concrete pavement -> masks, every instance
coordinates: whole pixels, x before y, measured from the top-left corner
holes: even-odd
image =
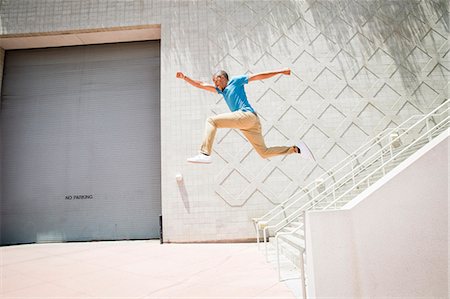
[[[42,244],[37,244],[0,247],[0,297],[5,299],[20,298],[174,298],[295,298],[292,292],[283,282],[278,282],[277,274],[272,265],[265,262],[262,254],[257,251],[256,244],[166,244],[160,245],[158,240],[150,241],[130,241]]]

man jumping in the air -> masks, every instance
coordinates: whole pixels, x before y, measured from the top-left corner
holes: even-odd
[[[224,71],[218,71],[212,78],[214,85],[209,84],[189,78],[181,72],[177,72],[176,77],[184,80],[195,87],[215,93],[222,94],[229,108],[233,112],[216,115],[208,118],[206,122],[206,130],[204,139],[199,154],[186,161],[193,163],[211,163],[211,156],[212,148],[217,128],[230,128],[239,129],[245,136],[252,145],[258,154],[263,158],[267,158],[278,155],[286,155],[294,153],[298,153],[302,157],[311,160],[315,159],[306,144],[302,141],[295,145],[290,147],[286,146],[266,147],[262,134],[261,125],[258,115],[249,103],[244,89],[244,85],[252,81],[266,79],[279,74],[290,75],[290,69],[284,69],[284,70],[247,75],[236,76],[228,80],[228,74]]]

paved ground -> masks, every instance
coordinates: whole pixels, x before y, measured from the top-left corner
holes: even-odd
[[[266,263],[262,254],[257,251],[255,244],[168,244],[160,245],[158,241],[128,241],[124,242],[100,242],[49,244],[40,244],[0,247],[0,297],[5,299],[16,298],[188,298],[296,298],[284,282],[278,282],[276,271],[271,264]]]

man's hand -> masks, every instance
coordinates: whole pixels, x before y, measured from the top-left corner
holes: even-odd
[[[188,77],[181,72],[177,72],[176,74],[176,78],[182,79],[186,81],[188,83],[195,87],[212,92],[217,93],[217,91],[214,86],[200,81],[194,80]]]

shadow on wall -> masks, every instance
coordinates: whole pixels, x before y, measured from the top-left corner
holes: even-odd
[[[347,89],[349,96],[344,92],[342,97],[350,98],[348,107],[337,107],[342,111],[348,111],[357,106],[359,97],[371,102],[376,97],[377,107],[385,116],[400,111],[400,107],[391,108],[393,104],[403,105],[405,101],[418,104],[416,110],[409,113],[423,113],[433,105],[435,97],[446,98],[447,67],[440,61],[450,54],[445,54],[449,24],[447,0],[292,0],[288,1],[207,1],[207,27],[209,64],[212,68],[225,69],[232,75],[244,72],[254,72],[288,66],[293,67],[293,76],[299,78],[277,88],[285,93],[280,97],[295,98],[306,118],[311,118],[312,105],[305,99],[310,98],[309,94],[298,100],[308,88],[319,94],[321,98],[329,102],[340,97],[343,90]],[[252,96],[257,102],[264,93],[256,91]],[[363,93],[376,85],[378,91]],[[384,81],[390,87],[383,90]],[[432,97],[426,94],[431,88]],[[396,98],[401,96],[402,100],[397,102]],[[377,93],[383,89],[382,95]],[[183,34],[190,35],[185,30]]]
[[[281,143],[297,138],[306,140],[317,154],[318,166],[305,166],[295,180],[301,185],[349,154],[368,138],[388,127],[396,126],[411,115],[426,112],[446,97],[448,69],[441,60],[447,59],[447,33],[449,29],[448,0],[343,0],[219,1],[207,0],[206,8],[207,57],[212,68],[227,70],[230,75],[271,70],[281,67],[291,67],[294,75],[249,84],[246,88],[251,100],[261,117],[268,142],[272,144]],[[212,112],[219,113],[227,109],[218,101]],[[201,33],[191,33],[184,27],[183,35],[194,36]],[[298,128],[288,127],[292,123],[299,123]],[[277,176],[269,172],[266,178]],[[253,181],[254,177],[248,176],[247,181]],[[280,181],[286,177],[280,174]],[[239,157],[241,162],[246,157]]]
[[[328,47],[333,47],[334,42],[340,47],[356,55],[360,52],[370,60],[371,56],[378,47],[386,49],[388,55],[392,58],[399,73],[404,87],[408,94],[413,95],[419,84],[423,66],[411,54],[417,47],[430,50],[430,45],[425,43],[424,38],[431,29],[429,22],[441,23],[447,33],[449,32],[448,0],[427,0],[423,1],[413,0],[336,0],[332,1],[326,0],[305,0],[310,6],[315,26],[329,38]],[[352,35],[356,35],[360,40],[362,47],[354,48],[350,42]],[[439,62],[440,57],[438,52],[439,48],[431,34],[433,42],[431,54],[434,54]]]
[[[180,194],[187,213],[190,213],[190,206],[188,193],[185,185],[183,180],[179,179],[181,180],[177,180],[177,183]]]
[[[207,24],[204,23],[206,19],[206,1],[190,0],[182,0],[178,1],[159,1],[167,9],[162,17],[162,26],[165,26],[165,23],[170,24],[170,35],[167,35],[167,42],[170,43],[170,51],[161,52],[172,65],[178,66],[177,71],[182,71],[196,79],[207,81],[211,81],[212,71],[208,63],[208,59],[207,55],[203,55],[206,46],[202,41],[207,35]],[[188,16],[188,22],[185,22],[186,16]],[[198,55],[195,53],[202,53],[202,55]],[[175,72],[172,76],[175,77]]]
[[[409,95],[413,95],[423,78],[424,59],[435,58],[438,62],[441,57],[438,52],[441,45],[435,40],[435,34],[446,41],[443,31],[449,32],[448,0],[440,0],[291,0],[278,2],[270,1],[224,1],[220,3],[208,1],[208,22],[210,65],[216,68],[224,67],[232,73],[239,73],[243,70],[274,68],[295,62],[295,58],[306,48],[310,46],[318,49],[317,57],[335,55],[340,50],[347,51],[352,57],[345,61],[345,55],[337,56],[342,68],[359,68],[366,63],[378,63],[374,57],[378,48],[386,53],[386,60],[379,63],[394,64],[385,75],[387,80],[398,79],[393,76],[398,76]],[[441,33],[430,32],[439,22]],[[359,58],[359,65],[355,65],[354,56]],[[343,74],[347,81],[354,77]],[[319,40],[326,40],[326,45],[322,44]],[[275,44],[278,50],[274,51]]]

